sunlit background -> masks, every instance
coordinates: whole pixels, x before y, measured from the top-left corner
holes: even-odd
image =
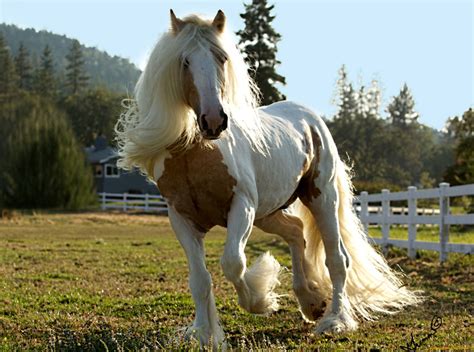
[[[403,83],[407,83],[414,96],[421,123],[441,130],[448,117],[462,114],[473,102],[473,2],[469,0],[437,0],[321,1],[285,1],[274,1],[276,19],[272,22],[275,28],[282,36],[277,55],[282,63],[277,71],[287,78],[287,86],[278,88],[290,99],[302,103],[327,116],[333,115],[336,109],[332,102],[338,70],[345,63],[351,80],[368,85],[372,79],[378,79],[382,89],[382,106],[386,106],[392,96],[397,95]],[[78,39],[83,45],[96,47],[111,54],[128,58],[140,68],[144,67],[150,50],[158,38],[169,27],[169,9],[173,8],[178,16],[199,13],[212,17],[219,8],[226,13],[230,27],[234,32],[244,27],[239,14],[244,11],[243,1],[187,1],[61,0],[0,0],[0,21],[26,28],[43,29]]]

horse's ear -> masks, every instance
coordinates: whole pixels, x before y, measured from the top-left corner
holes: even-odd
[[[225,14],[224,15],[223,11],[219,10],[216,15],[212,23],[212,25],[217,31],[217,32],[221,33],[224,31],[226,19]]]
[[[177,34],[181,31],[185,24],[185,22],[178,18],[177,18],[172,9],[170,9],[171,28],[173,33],[176,34]]]

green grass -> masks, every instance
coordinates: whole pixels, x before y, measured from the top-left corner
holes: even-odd
[[[0,350],[57,350],[66,351],[145,350],[180,350],[197,347],[183,340],[183,328],[192,322],[194,309],[187,283],[187,265],[183,251],[174,237],[166,218],[146,215],[114,215],[88,213],[84,214],[27,215],[0,221]],[[399,350],[409,342],[411,333],[417,342],[429,333],[432,316],[439,315],[444,320],[441,328],[423,344],[426,349],[458,348],[467,350],[471,348],[474,299],[473,260],[471,256],[451,254],[447,263],[439,265],[436,253],[422,251],[418,260],[407,259],[405,251],[392,249],[387,256],[391,265],[404,270],[407,275],[405,281],[412,288],[425,290],[426,300],[424,304],[392,316],[384,316],[375,322],[363,322],[358,331],[346,334],[317,336],[312,333],[314,325],[303,323],[291,290],[291,276],[288,271],[283,274],[278,292],[282,294],[280,311],[269,316],[250,315],[238,307],[235,290],[224,278],[219,263],[225,239],[225,230],[217,228],[206,236],[207,263],[213,278],[217,304],[230,347],[235,350],[259,349],[270,350]],[[271,250],[281,264],[291,269],[291,262],[288,249],[278,238],[255,231],[246,250],[250,262],[265,250]]]

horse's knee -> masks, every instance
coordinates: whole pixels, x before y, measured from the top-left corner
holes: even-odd
[[[204,273],[196,274],[190,276],[190,281],[189,279],[190,287],[191,291],[194,299],[199,300],[203,300],[207,299],[210,295],[212,287],[212,281],[211,276],[208,271]]]
[[[221,266],[223,270],[225,277],[232,282],[237,281],[243,277],[244,271],[244,263],[241,256],[237,254],[225,254],[221,259]]]

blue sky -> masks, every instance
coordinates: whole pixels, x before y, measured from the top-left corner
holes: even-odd
[[[274,27],[282,36],[278,56],[282,63],[277,70],[287,78],[287,86],[280,88],[288,97],[328,116],[334,113],[335,107],[331,104],[338,68],[345,63],[352,81],[368,84],[373,77],[381,82],[383,98],[383,109],[406,81],[413,93],[422,123],[440,129],[448,117],[460,114],[474,104],[473,35],[474,4],[472,0],[369,0],[299,1],[269,1],[276,4]],[[169,9],[173,8],[179,17],[194,12],[213,17],[219,8],[226,13],[230,27],[235,31],[243,27],[239,14],[244,10],[242,1],[226,1],[94,0],[0,0],[0,21],[37,29],[43,29],[76,38],[87,46],[95,46],[111,54],[125,57],[142,67],[150,50],[158,38],[169,26]]]

